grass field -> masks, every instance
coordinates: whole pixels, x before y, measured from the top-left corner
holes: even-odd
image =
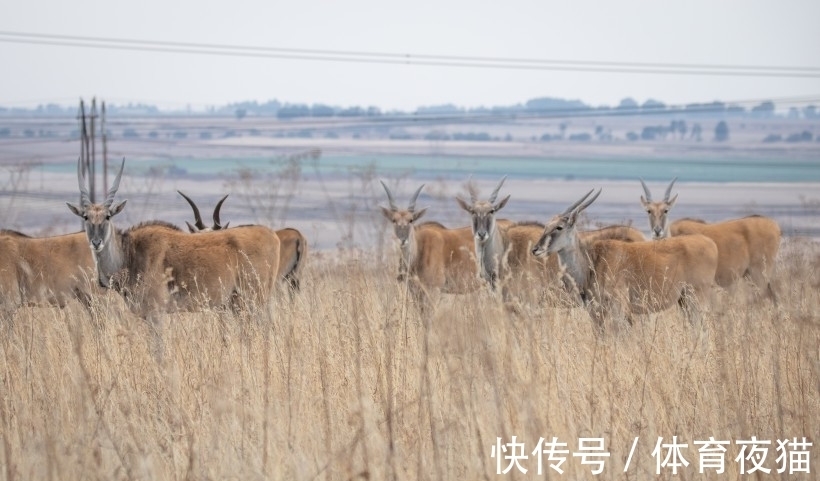
[[[302,292],[291,305],[282,298],[276,306],[241,315],[211,311],[168,315],[161,332],[163,355],[154,354],[155,328],[130,314],[115,293],[96,298],[92,316],[78,303],[64,309],[40,307],[22,309],[0,329],[0,479],[439,479],[590,479],[593,466],[580,463],[579,438],[602,438],[607,453],[601,479],[654,479],[658,460],[652,453],[659,438],[689,445],[679,450],[689,465],[677,468],[680,479],[741,479],[738,440],[770,440],[762,478],[819,479],[820,461],[820,249],[816,243],[787,238],[781,248],[776,285],[781,300],[777,306],[756,299],[748,284],[721,294],[700,325],[691,326],[675,309],[640,319],[635,326],[594,336],[591,321],[583,309],[549,305],[534,294],[513,316],[485,292],[443,297],[427,317],[406,302],[406,290],[395,282],[395,258],[382,262],[371,252],[335,257],[323,252],[310,259]],[[777,474],[777,439],[814,442],[808,449],[810,474]],[[699,472],[698,440],[726,440],[725,472]],[[551,468],[545,454],[542,476],[533,452],[540,438],[551,440],[567,443],[562,475]],[[513,442],[524,442],[522,465],[500,475],[493,445]],[[664,479],[675,477],[668,465],[660,470]],[[623,471],[637,438],[627,471]]]

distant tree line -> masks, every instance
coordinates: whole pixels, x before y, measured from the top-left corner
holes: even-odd
[[[771,101],[764,101],[750,108],[718,101],[706,103],[692,103],[682,106],[669,106],[651,98],[640,104],[632,98],[623,98],[616,107],[604,106],[593,107],[580,101],[548,97],[530,99],[522,104],[491,107],[464,108],[451,104],[420,107],[413,112],[397,111],[384,112],[377,107],[363,107],[357,106],[341,107],[324,104],[298,104],[282,103],[275,99],[264,102],[249,101],[208,108],[203,115],[234,116],[240,120],[248,116],[265,117],[275,117],[279,119],[345,117],[414,116],[440,117],[479,114],[507,115],[514,118],[519,115],[543,115],[570,116],[577,114],[637,115],[658,113],[713,116],[743,116],[765,118],[776,116],[776,104]],[[130,103],[124,105],[108,104],[108,114],[114,116],[154,116],[166,114],[176,115],[190,113],[190,108],[179,110],[161,110],[156,106],[140,103]],[[63,116],[76,114],[76,108],[51,103],[32,108],[8,108],[0,106],[0,116]],[[790,108],[786,116],[790,118],[820,119],[820,113],[814,104],[799,109],[795,107]]]

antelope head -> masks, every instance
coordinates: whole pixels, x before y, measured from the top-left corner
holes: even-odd
[[[405,247],[409,245],[411,236],[411,231],[414,223],[426,213],[427,208],[416,211],[416,202],[418,197],[424,186],[424,183],[416,190],[409,203],[407,209],[399,209],[396,204],[394,199],[392,193],[384,181],[380,181],[386,193],[388,200],[389,208],[381,207],[382,213],[393,225],[395,235],[399,239],[401,247]]]
[[[649,189],[642,179],[640,179],[642,185],[646,196],[641,196],[641,202],[648,215],[653,240],[668,237],[668,215],[669,211],[674,205],[678,196],[677,194],[670,199],[671,190],[677,178],[676,176],[670,183],[666,190],[663,201],[653,201]]]
[[[511,196],[508,195],[500,201],[496,202],[499,191],[507,177],[505,175],[499,182],[487,201],[478,200],[477,193],[475,188],[472,183],[468,182],[468,188],[470,195],[470,203],[456,196],[456,199],[461,208],[471,214],[473,231],[476,242],[483,243],[487,242],[491,237],[495,231],[496,227],[495,214],[505,206]]]
[[[80,202],[79,206],[67,202],[68,208],[76,215],[82,218],[84,222],[84,226],[90,246],[93,252],[98,253],[102,251],[111,239],[114,233],[114,228],[111,223],[111,218],[122,211],[127,201],[125,200],[115,205],[114,198],[119,186],[124,166],[124,158],[112,186],[109,190],[103,203],[91,203],[84,171],[82,163],[78,160],[78,178],[80,194]]]
[[[194,201],[180,191],[176,191],[187,201],[192,208],[196,222],[193,225],[187,221],[186,222],[190,233],[207,232],[221,230],[227,228],[229,224],[229,222],[223,226],[220,222],[220,209],[229,194],[227,194],[220,199],[213,212],[213,225],[209,227],[204,224],[201,217],[200,212]]]
[[[579,214],[595,201],[601,193],[601,189],[591,197],[589,196],[594,192],[594,188],[560,214],[556,215],[546,224],[544,232],[532,251],[534,255],[540,257],[574,247],[577,237],[575,226]]]

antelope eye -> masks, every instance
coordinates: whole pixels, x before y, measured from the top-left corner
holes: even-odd
[[[560,226],[556,226],[556,230],[563,230],[563,226],[562,226],[558,225]]]
[[[651,210],[649,210],[645,211],[649,214],[651,214]]]
[[[664,214],[668,214],[668,209],[665,209],[664,212]]]

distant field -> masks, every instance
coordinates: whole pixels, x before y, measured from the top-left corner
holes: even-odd
[[[377,179],[394,181],[398,195],[406,195],[422,182],[428,185],[420,201],[431,206],[429,217],[452,225],[465,225],[467,219],[452,201],[470,175],[484,186],[507,174],[513,199],[504,213],[514,220],[542,220],[594,185],[606,190],[593,214],[593,223],[627,222],[644,229],[646,221],[636,199],[640,196],[639,176],[662,191],[666,182],[677,176],[681,198],[673,214],[717,220],[757,213],[775,216],[786,234],[819,237],[820,142],[761,142],[768,135],[820,130],[820,122],[802,119],[729,119],[730,137],[725,143],[712,140],[715,119],[687,120],[703,124],[702,141],[674,134],[655,141],[626,141],[624,135],[654,125],[668,125],[673,116],[562,119],[524,119],[490,123],[421,123],[411,120],[383,122],[371,119],[279,120],[272,118],[176,117],[110,119],[107,152],[113,168],[124,157],[127,171],[119,194],[130,199],[129,206],[119,220],[122,226],[159,217],[180,225],[192,215],[175,190],[182,189],[207,208],[224,194],[231,194],[223,212],[235,223],[260,222],[276,227],[291,225],[306,231],[317,249],[344,247],[369,248],[383,244],[386,231],[376,208],[385,198]],[[80,142],[70,136],[77,128],[76,119],[2,118],[0,123],[10,129],[9,137],[0,137],[0,225],[36,234],[76,231],[76,221],[63,204],[76,196],[75,165]],[[487,141],[424,140],[431,129],[449,134],[485,132],[491,137]],[[540,140],[541,136],[598,131],[611,136],[609,141],[593,135],[590,141]]]

